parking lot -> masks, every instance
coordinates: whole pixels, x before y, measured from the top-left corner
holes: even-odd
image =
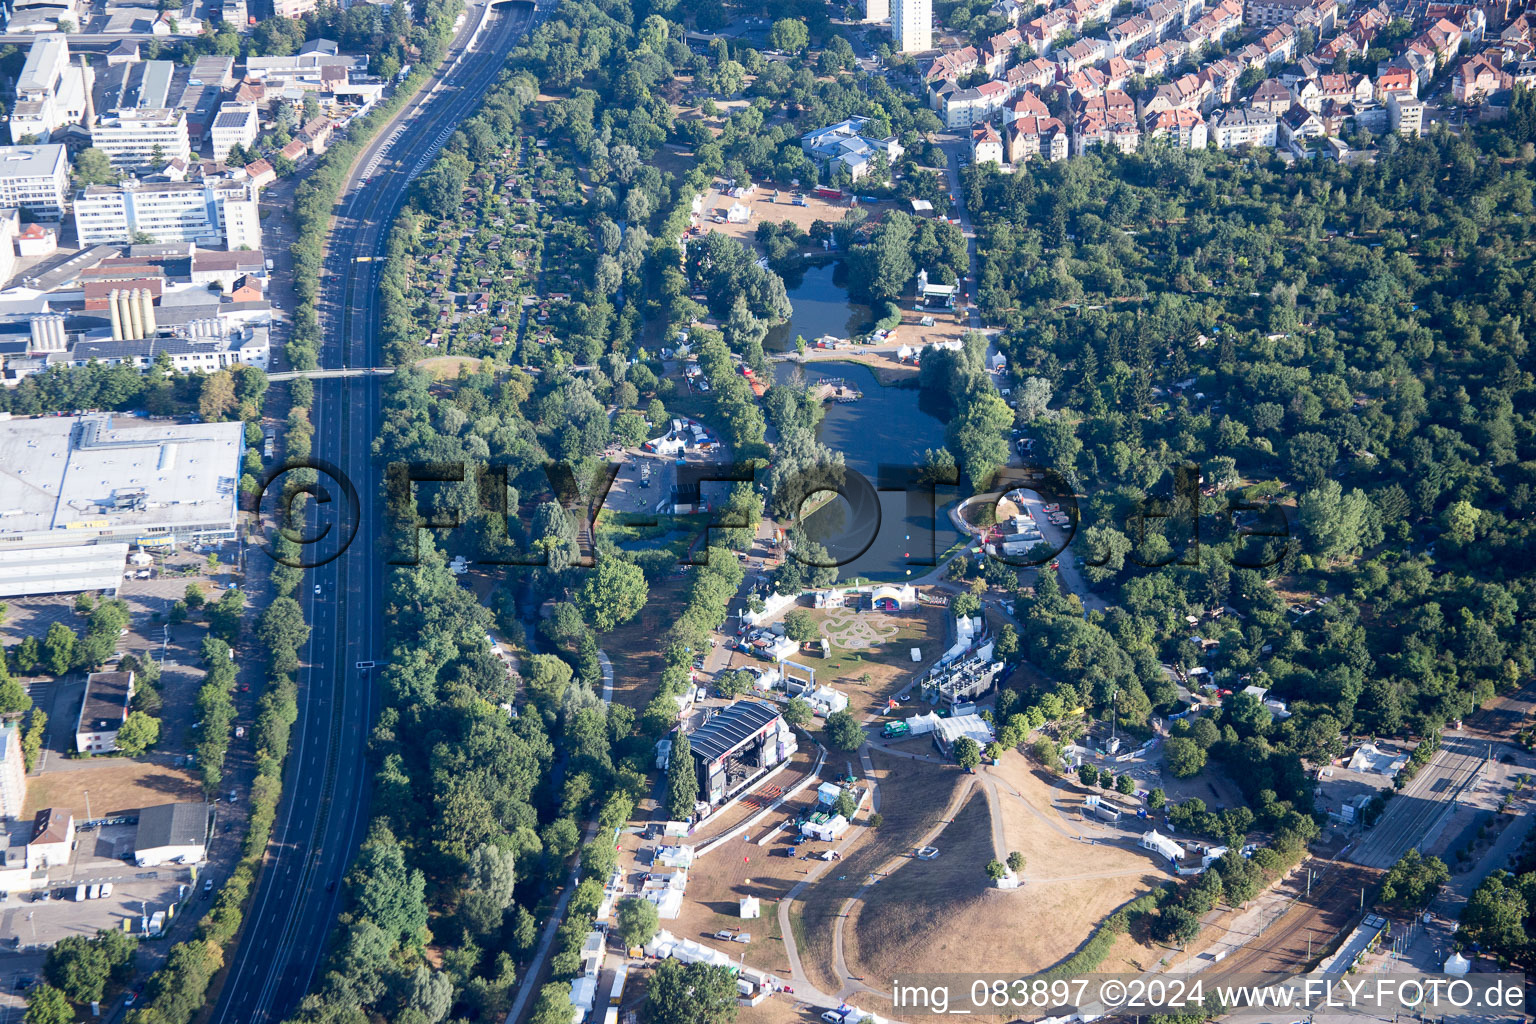
[[[136,933],[140,932],[142,919],[162,910],[172,917],[172,908],[183,895],[193,899],[192,869],[180,867],[141,869],[118,860],[115,869],[77,880],[76,885],[111,883],[111,896],[75,901],[75,885],[57,886],[45,891],[50,898],[42,900],[43,893],[9,894],[0,907],[0,941],[7,949],[41,951],[70,935],[93,936],[100,929],[121,930],[127,920]]]

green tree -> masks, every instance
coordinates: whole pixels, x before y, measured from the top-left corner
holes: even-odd
[[[1528,900],[1519,881],[1507,871],[1495,871],[1486,878],[1473,893],[1461,918],[1460,932],[1468,941],[1478,942],[1493,949],[1512,952],[1523,948],[1529,940],[1524,924],[1530,913]]]
[[[1166,791],[1159,786],[1149,791],[1147,800],[1149,808],[1153,810],[1163,809],[1167,802]]]
[[[425,879],[422,872],[407,865],[403,847],[382,820],[375,824],[368,839],[361,848],[348,877],[348,883],[358,913],[375,923],[394,945],[403,943],[414,945],[424,938],[427,921],[427,909],[425,901]]]
[[[1166,744],[1166,762],[1173,775],[1178,778],[1190,778],[1197,774],[1206,766],[1206,752],[1189,737],[1171,737]]]
[[[186,586],[183,599],[188,608],[195,610],[202,608],[206,602],[204,590],[197,582],[190,582]]]
[[[119,174],[111,165],[106,153],[93,147],[86,147],[75,155],[73,163],[73,176],[75,184],[80,187],[91,185],[110,185],[118,182]]]
[[[958,766],[967,771],[972,771],[980,764],[980,748],[974,739],[962,736],[956,740],[953,746],[952,753]]]
[[[856,751],[864,744],[866,737],[855,716],[850,710],[844,709],[830,714],[826,717],[826,733],[829,744],[836,749],[848,752]]]
[[[1084,786],[1093,787],[1097,785],[1099,774],[1098,768],[1094,765],[1088,762],[1084,762],[1078,766],[1077,773],[1080,781]]]
[[[569,1024],[573,1018],[573,1005],[570,999],[570,985],[566,982],[549,982],[542,987],[530,1017],[530,1024]]]
[[[647,1024],[730,1024],[737,1016],[737,992],[734,972],[722,966],[702,963],[684,964],[675,959],[668,959],[660,964],[653,973],[647,988],[643,1017]]]
[[[1390,869],[1383,882],[1380,898],[1383,903],[1408,911],[1420,910],[1431,902],[1439,889],[1450,878],[1446,864],[1437,857],[1424,857],[1417,848],[1407,851]]]
[[[1116,790],[1123,795],[1131,795],[1135,793],[1136,787],[1134,779],[1129,775],[1120,775],[1116,781]]]
[[[61,676],[68,672],[74,662],[77,634],[67,626],[57,620],[48,629],[43,644],[43,660],[50,673],[56,676]]]
[[[138,939],[121,931],[101,930],[93,937],[74,935],[61,940],[51,949],[45,962],[44,970],[47,980],[73,1002],[84,1003],[101,1001],[108,981],[125,979],[132,974],[132,960],[138,945]]]
[[[20,682],[10,676],[2,650],[0,653],[0,716],[15,716],[24,713],[32,708],[33,702]]]
[[[667,773],[668,782],[667,811],[671,820],[682,821],[690,820],[694,812],[694,806],[698,798],[698,782],[691,750],[691,745],[686,733],[679,727],[670,752]]]
[[[298,669],[297,650],[309,641],[310,627],[305,623],[299,603],[291,597],[278,597],[271,602],[258,621],[256,635],[261,647],[267,652],[269,670],[275,674],[290,675]]]
[[[27,770],[32,770],[40,753],[47,726],[48,715],[40,709],[34,708],[27,720],[27,726],[22,740],[23,753]]]
[[[806,25],[797,19],[783,18],[773,23],[769,33],[768,42],[771,49],[795,55],[804,49],[809,44],[809,31]]]
[[[786,636],[790,639],[802,643],[812,642],[819,637],[819,630],[814,616],[806,609],[794,609],[786,615],[783,622]]]
[[[132,757],[141,755],[159,740],[161,724],[159,719],[140,711],[132,711],[125,719],[116,736],[116,745],[118,750]]]
[[[642,947],[653,938],[659,929],[659,917],[656,905],[648,900],[632,897],[619,900],[617,908],[617,928],[620,939],[626,948]]]
[[[68,998],[61,990],[49,984],[44,983],[37,986],[27,997],[28,1006],[24,1018],[25,1024],[74,1024],[76,1018]]]
[[[639,566],[615,556],[605,556],[598,561],[596,571],[588,576],[578,593],[577,600],[593,629],[598,632],[606,632],[634,618],[647,601],[648,589],[644,574]]]
[[[985,866],[985,872],[989,879],[993,881],[997,881],[1003,878],[1007,875],[1007,868],[1004,863],[995,859],[990,859]]]
[[[25,675],[32,674],[35,670],[42,657],[39,644],[36,638],[32,636],[25,636],[17,646],[14,655],[18,671]]]
[[[1008,868],[1016,874],[1022,872],[1026,864],[1026,859],[1022,852],[1016,850],[1009,853],[1007,861]]]
[[[808,701],[798,697],[793,697],[787,702],[783,712],[783,716],[787,724],[796,728],[804,728],[810,724],[814,717],[814,711]]]

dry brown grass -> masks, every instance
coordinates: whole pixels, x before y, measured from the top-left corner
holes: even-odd
[[[838,992],[844,983],[834,970],[834,925],[845,901],[866,881],[870,873],[881,869],[891,858],[904,855],[909,858],[905,865],[865,891],[862,906],[891,904],[897,880],[909,867],[937,862],[920,862],[910,857],[919,840],[939,824],[956,788],[966,778],[955,768],[872,754],[873,776],[880,786],[883,823],[854,848],[796,902],[791,914],[799,920],[796,936],[801,964],[809,979],[823,991]],[[870,975],[872,984],[881,977],[857,956],[860,905],[856,905],[845,928],[846,955],[851,972]],[[981,839],[985,844],[988,834],[983,812]]]
[[[755,249],[757,225],[765,220],[775,224],[789,221],[807,233],[815,221],[820,219],[832,225],[840,222],[852,208],[849,199],[831,200],[819,198],[806,191],[804,206],[795,206],[791,200],[792,189],[786,184],[759,183],[756,192],[741,200],[734,199],[722,187],[724,182],[718,182],[705,193],[700,225],[707,231],[716,231],[734,238]],[[751,207],[751,218],[744,224],[714,223],[708,218],[718,212],[721,216],[737,201]],[[890,208],[890,203],[870,208],[872,220],[878,220],[880,210]],[[776,190],[778,194],[778,201],[769,201]]]
[[[849,972],[882,990],[893,977],[933,970],[1019,972],[1046,969],[1074,951],[1105,916],[1129,899],[1164,880],[1148,856],[1126,843],[1086,845],[1057,813],[1049,785],[1032,774],[1022,756],[1010,752],[1000,768],[986,770],[999,785],[999,809],[1006,848],[1025,854],[1024,887],[1015,891],[998,890],[989,884],[982,867],[993,856],[992,817],[980,778],[976,792],[935,841],[941,855],[933,861],[910,860],[855,907],[844,931]],[[1115,966],[1157,957],[1129,941],[1109,963]]]
[[[482,362],[481,358],[446,355],[421,359],[416,362],[416,368],[426,371],[437,380],[450,380],[457,379],[462,369],[466,369],[471,373],[477,372]]]
[[[85,820],[87,811],[85,793],[89,790],[90,814],[96,818],[135,812],[144,807],[202,798],[201,788],[189,771],[121,757],[72,760],[50,757],[48,771],[29,778],[24,817],[48,807],[69,809],[78,820]]]

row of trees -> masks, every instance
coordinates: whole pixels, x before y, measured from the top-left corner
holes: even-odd
[[[273,633],[266,628],[266,617],[285,603],[297,607],[291,596],[301,581],[301,573],[291,567],[298,557],[297,546],[277,531],[273,539],[275,555],[270,574],[271,599],[257,632],[269,655],[266,683],[259,700],[252,735],[256,768],[249,799],[249,822],[236,865],[191,939],[172,946],[162,967],[151,977],[145,997],[129,1015],[130,1024],[187,1024],[204,1008],[212,978],[223,965],[225,952],[237,936],[261,865],[265,859],[282,787],[282,774],[292,727],[298,716],[297,688],[292,676],[297,666],[295,651],[304,641],[299,633]],[[227,715],[225,696],[234,680],[228,652],[236,634],[206,638],[201,652],[209,672],[197,698],[221,720]],[[215,737],[210,720],[205,718],[205,733],[199,745],[205,785],[216,790],[219,781],[205,767],[214,755],[222,765],[229,723],[226,719]],[[290,384],[291,403],[301,416],[312,400],[313,387],[301,379]],[[284,438],[288,456],[307,447],[306,435]],[[230,610],[235,630],[239,628],[240,614]],[[206,752],[200,747],[212,743]]]

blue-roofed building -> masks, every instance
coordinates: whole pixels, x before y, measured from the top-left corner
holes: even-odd
[[[870,121],[867,117],[856,116],[802,136],[801,143],[803,152],[825,170],[830,172],[838,162],[847,167],[853,181],[859,181],[871,171],[876,154],[883,153],[893,165],[905,151],[894,136],[877,140],[867,138],[861,134]]]

